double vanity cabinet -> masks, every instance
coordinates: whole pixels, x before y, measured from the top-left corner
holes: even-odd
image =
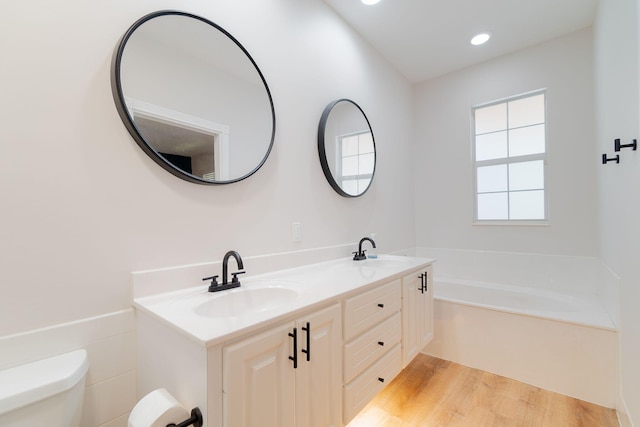
[[[416,356],[433,337],[432,259],[383,256],[376,260],[359,262],[341,260],[268,274],[253,282],[247,279],[244,292],[249,296],[254,288],[289,288],[296,296],[281,306],[264,302],[269,291],[258,295],[262,304],[269,305],[259,313],[248,313],[218,318],[188,313],[177,314],[172,312],[187,311],[191,300],[196,308],[220,296],[205,295],[199,290],[183,290],[136,299],[139,344],[138,349],[139,395],[163,386],[185,405],[199,406],[205,416],[205,427],[336,427],[345,425]]]

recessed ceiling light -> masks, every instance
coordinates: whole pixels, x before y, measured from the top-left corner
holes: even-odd
[[[374,5],[380,2],[382,0],[361,0],[363,4],[368,5]]]
[[[490,34],[488,33],[482,33],[475,35],[471,40],[471,44],[474,45],[481,45],[487,42],[490,38]]]

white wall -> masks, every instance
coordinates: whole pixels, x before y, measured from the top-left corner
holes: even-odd
[[[2,118],[0,169],[1,218],[0,227],[0,336],[29,332],[35,329],[121,311],[130,307],[129,272],[219,260],[228,249],[236,249],[244,257],[352,243],[375,231],[381,253],[415,246],[411,146],[411,86],[319,0],[251,0],[216,2],[153,0],[119,0],[104,2],[34,0],[7,4],[0,18],[0,34],[3,44],[0,114]],[[262,70],[273,94],[277,118],[275,149],[264,166],[251,178],[229,186],[201,186],[182,181],[163,170],[142,152],[129,135],[116,112],[110,89],[110,60],[117,41],[136,19],[156,9],[178,9],[201,15],[224,27],[246,47]],[[316,144],[317,127],[322,111],[331,100],[346,97],[354,99],[367,113],[377,139],[378,159],[375,182],[364,197],[348,200],[337,195],[325,180],[318,159]],[[302,222],[302,243],[291,242],[291,222]],[[80,337],[70,346],[89,345],[91,340]],[[7,365],[21,362],[20,351]],[[4,340],[0,345],[11,346],[16,340]],[[244,264],[250,274],[251,263]]]
[[[638,259],[640,252],[640,227],[637,220],[640,215],[640,193],[637,186],[640,181],[640,151],[633,152],[626,149],[620,152],[620,164],[598,165],[599,222],[600,256],[603,261],[620,279],[620,376],[621,394],[620,411],[630,416],[623,426],[640,424],[640,324],[640,270]],[[637,0],[601,0],[594,26],[597,115],[597,154],[606,153],[610,156],[614,154],[613,141],[617,137],[625,144],[639,138],[638,75],[640,69],[638,65],[638,26],[640,9]]]
[[[561,38],[422,83],[416,87],[414,97],[416,179],[417,245],[437,248],[464,249],[583,256],[594,256],[597,252],[595,176],[594,155],[592,47],[592,33],[588,28]],[[473,226],[473,167],[471,161],[470,115],[471,106],[542,88],[547,88],[547,161],[550,226]]]
[[[4,49],[1,112],[3,119],[2,142],[7,152],[1,159],[3,215],[0,252],[3,291],[0,334],[8,334],[129,307],[129,271],[218,260],[231,247],[246,256],[352,242],[375,231],[383,251],[413,246],[410,146],[410,86],[319,1],[295,2],[281,0],[226,2],[119,1],[91,5],[81,1],[56,2],[14,2],[2,17],[3,40],[11,40]],[[200,186],[181,181],[160,168],[138,148],[120,121],[111,96],[109,77],[111,54],[120,36],[139,17],[158,8],[179,8],[205,17],[225,27],[242,42],[260,66],[273,92],[277,118],[277,133],[274,151],[263,168],[248,180],[229,186]],[[372,122],[380,150],[378,174],[369,194],[360,199],[343,199],[332,190],[321,172],[316,146],[317,125],[325,104],[339,97],[351,97],[363,107]],[[303,241],[298,245],[291,242],[291,224],[294,220],[303,223]]]

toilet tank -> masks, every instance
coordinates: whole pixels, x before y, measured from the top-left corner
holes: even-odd
[[[85,376],[88,369],[87,354],[85,350],[78,350],[73,352],[0,371],[0,427],[34,427],[38,426],[57,427],[80,427],[85,387]]]

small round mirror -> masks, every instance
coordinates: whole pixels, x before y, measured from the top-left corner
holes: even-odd
[[[325,109],[321,117],[318,132],[318,151],[322,168],[326,178],[334,190],[344,197],[357,197],[363,195],[370,187],[374,176],[376,164],[376,154],[374,137],[369,121],[361,108],[354,101],[347,99],[340,99],[330,103]]]
[[[133,24],[120,40],[113,57],[111,75],[113,96],[119,113],[125,125],[139,146],[159,165],[180,178],[199,184],[224,184],[239,181],[255,173],[264,163],[272,148],[275,132],[275,114],[270,91],[260,70],[245,48],[232,36],[221,27],[199,16],[177,11],[160,11],[146,15]]]

